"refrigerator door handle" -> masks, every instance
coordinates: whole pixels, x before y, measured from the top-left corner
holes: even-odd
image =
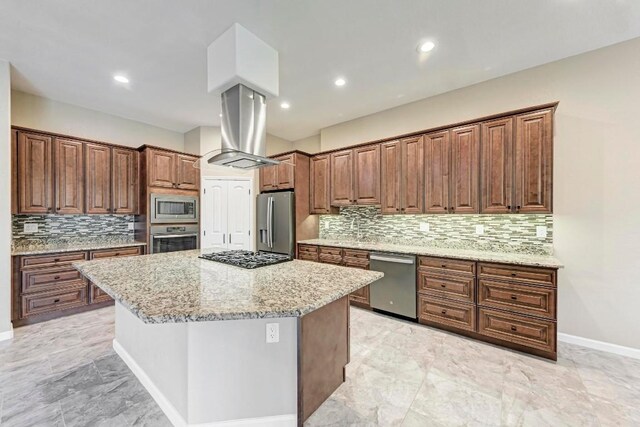
[[[268,226],[269,242],[269,247],[273,249],[274,241],[274,198],[270,196],[269,201],[269,211],[270,213],[268,222],[269,222]]]

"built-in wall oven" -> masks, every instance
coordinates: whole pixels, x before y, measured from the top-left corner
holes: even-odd
[[[150,199],[151,207],[150,212],[151,216],[150,221],[152,224],[165,223],[197,223],[199,219],[198,199],[196,196],[174,195],[152,193]]]
[[[150,253],[154,254],[195,249],[199,248],[199,225],[195,224],[185,224],[183,225],[155,225],[150,227]]]

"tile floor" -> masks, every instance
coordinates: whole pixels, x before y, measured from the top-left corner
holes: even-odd
[[[352,344],[351,361],[347,369],[347,381],[307,420],[306,426],[414,426],[501,425],[640,426],[640,361],[569,345],[561,344],[558,363],[553,363],[414,324],[397,320],[354,308],[352,312]],[[114,327],[113,307],[15,329],[15,340],[0,342],[0,425],[5,426],[170,426],[169,422],[153,400],[111,348]]]

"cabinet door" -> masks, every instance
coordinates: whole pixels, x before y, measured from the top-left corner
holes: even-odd
[[[355,187],[354,196],[356,204],[380,204],[380,144],[370,145],[353,149],[354,161],[354,179]]]
[[[337,152],[331,153],[331,163],[330,167],[331,175],[331,206],[340,206],[349,205],[355,203],[354,194],[353,165],[353,150],[350,149]]]
[[[310,214],[325,214],[330,213],[331,209],[330,202],[330,155],[321,155],[311,158],[310,163]]]
[[[86,212],[89,214],[108,214],[112,212],[111,199],[111,148],[105,146],[94,144],[85,144],[86,168],[87,168],[86,179]]]
[[[452,213],[479,213],[479,208],[478,191],[480,136],[479,131],[479,125],[473,125],[451,130],[451,178],[450,195],[451,199],[450,206]]]
[[[18,132],[18,168],[19,198],[19,213],[28,214],[37,214],[50,213],[52,209],[53,178],[52,161],[52,137],[20,132]]]
[[[261,192],[274,190],[278,188],[277,180],[278,172],[278,166],[264,166],[259,169],[260,173],[260,190]]]
[[[425,163],[425,213],[431,214],[440,213],[447,213],[449,210],[449,175],[450,153],[450,135],[448,130],[425,135],[424,147]]]
[[[523,213],[552,213],[552,153],[553,147],[552,110],[544,110],[516,116],[515,157],[515,194],[516,212]]]
[[[405,178],[401,175],[401,146],[399,141],[394,141],[381,144],[381,213],[400,213],[401,209],[401,179]]]
[[[154,150],[150,149],[148,159],[149,186],[156,187],[160,187],[175,188],[176,155],[173,153]]]
[[[113,169],[112,173],[113,209],[114,213],[123,214],[137,214],[138,204],[138,185],[137,181],[138,159],[138,151],[117,148],[113,148],[112,153],[112,164]]]
[[[217,180],[212,181],[206,180],[204,186],[204,192],[202,198],[203,207],[202,211],[204,214],[201,221],[201,227],[203,231],[203,236],[201,244],[201,248],[209,248],[228,249],[227,229],[228,229],[227,223],[228,219],[227,210],[229,181]]]
[[[276,158],[282,162],[276,166],[277,170],[276,174],[277,182],[277,189],[294,189],[295,165],[295,154],[291,154],[289,155]]]
[[[511,117],[482,123],[481,162],[480,168],[481,190],[481,213],[492,214],[509,213],[512,209],[513,183],[513,119]]]
[[[424,141],[424,137],[420,137],[408,138],[401,141],[401,210],[403,213],[418,214],[423,212],[424,174],[424,158],[423,153]]]
[[[84,212],[84,173],[83,142],[58,138],[55,140],[54,149],[55,187],[56,191],[55,198],[55,211],[59,214],[80,214]]]
[[[176,187],[180,189],[189,190],[198,190],[199,184],[200,169],[194,167],[197,158],[188,155],[176,154],[175,157],[177,171],[176,172]]]

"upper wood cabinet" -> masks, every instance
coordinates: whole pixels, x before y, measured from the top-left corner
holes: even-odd
[[[353,162],[353,149],[336,152],[330,154],[331,189],[331,206],[339,206],[350,205],[355,203],[354,191]]]
[[[425,193],[425,213],[432,214],[449,212],[449,179],[450,157],[450,132],[446,130],[425,135],[424,141]]]
[[[381,144],[381,213],[423,213],[423,183],[424,179],[423,154],[423,137],[413,137]]]
[[[481,184],[481,213],[495,214],[502,213],[552,213],[552,109],[547,109],[520,115],[489,121],[482,124]]]
[[[146,169],[148,176],[147,185],[150,187],[171,188],[197,191],[199,188],[199,170],[194,167],[198,157],[194,156],[151,148],[146,148],[147,162]]]
[[[313,156],[310,161],[310,213],[315,214],[326,214],[331,213],[330,192],[330,154]]]
[[[513,151],[513,118],[509,117],[482,123],[481,128],[482,139],[481,148],[481,178],[481,213],[491,214],[510,213],[513,207],[513,168],[514,164]]]
[[[85,149],[87,173],[86,174],[86,213],[91,214],[108,214],[112,213],[111,182],[111,148],[107,146],[98,144],[86,144]]]
[[[32,133],[18,132],[17,151],[18,163],[17,172],[19,199],[18,213],[27,214],[42,214],[51,213],[53,209],[53,155],[52,151],[53,141],[52,137]]]
[[[112,177],[113,209],[114,213],[123,214],[136,214],[138,211],[138,160],[139,155],[138,151],[117,148],[113,148],[112,153]]]
[[[259,169],[260,189],[261,192],[271,191],[275,190],[292,189],[295,187],[295,175],[296,157],[295,152],[287,155],[275,157],[275,159],[280,161],[279,165],[268,166],[264,166]]]
[[[59,214],[80,214],[84,213],[84,158],[83,153],[84,147],[84,143],[75,140],[56,138],[54,143],[55,195],[55,211]]]
[[[516,116],[515,147],[515,211],[521,213],[552,213],[553,134],[552,121],[553,109],[546,109]]]
[[[451,160],[450,207],[450,213],[479,213],[478,187],[480,136],[479,125],[471,125],[451,130]]]
[[[331,206],[342,206],[354,204],[380,204],[380,144],[374,144],[331,153]]]

